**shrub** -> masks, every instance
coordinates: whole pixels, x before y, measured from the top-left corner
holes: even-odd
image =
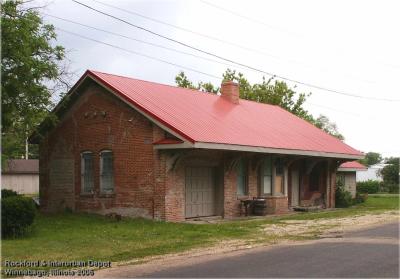
[[[366,180],[368,181],[358,182],[357,183],[357,187],[356,185],[357,192],[362,193],[364,193],[373,194],[378,192],[380,188],[380,182],[375,180]]]
[[[345,190],[342,182],[339,181],[336,186],[335,199],[335,203],[336,207],[341,208],[343,208],[351,206],[353,204],[353,200],[350,192]]]
[[[399,185],[397,184],[391,184],[387,185],[387,186],[389,193],[394,193],[399,194]]]
[[[363,194],[361,194],[358,192],[357,192],[355,197],[353,201],[353,203],[357,204],[362,203],[366,201],[368,197],[368,194],[367,193]]]
[[[14,196],[10,196],[6,198],[2,198],[1,203],[2,228],[1,229],[2,233],[2,237],[17,237],[23,235],[33,223],[36,211],[34,203],[32,199],[18,195]]]
[[[17,196],[18,194],[18,193],[12,190],[6,189],[2,189],[1,192],[1,198],[3,199],[13,196]]]

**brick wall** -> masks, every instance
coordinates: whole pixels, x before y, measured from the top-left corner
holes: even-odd
[[[45,211],[57,211],[69,208],[73,210],[92,211],[102,213],[115,212],[123,215],[164,218],[164,181],[165,165],[162,156],[153,150],[152,141],[156,138],[160,138],[163,132],[143,116],[118,99],[95,84],[90,84],[62,118],[56,128],[52,130],[40,144],[40,197]],[[105,195],[100,193],[99,184],[100,152],[105,149],[113,151],[115,194]],[[92,151],[94,158],[94,194],[81,195],[80,158],[82,151]]]
[[[268,196],[270,197],[266,197],[267,213],[268,214],[279,214],[284,213],[288,211],[288,197],[286,196]]]
[[[240,216],[240,198],[252,198],[258,196],[258,181],[257,156],[249,153],[197,150],[158,151],[153,149],[153,142],[164,138],[164,131],[126,104],[94,83],[87,84],[79,98],[73,103],[57,125],[43,140],[40,145],[40,195],[43,210],[48,212],[61,211],[67,209],[105,214],[113,212],[128,216],[139,216],[171,221],[183,221],[185,217],[185,167],[190,166],[212,166],[216,173],[216,214],[229,218]],[[103,149],[113,151],[115,193],[107,195],[100,193],[99,180],[100,154]],[[81,194],[81,153],[85,151],[92,151],[94,158],[94,194]],[[243,197],[237,197],[237,175],[234,161],[243,156],[248,162],[248,194]],[[288,210],[288,200],[286,196],[267,198],[268,213],[282,213]],[[303,176],[302,190],[308,178]],[[334,187],[330,202],[334,205]],[[332,182],[336,178],[332,174]]]

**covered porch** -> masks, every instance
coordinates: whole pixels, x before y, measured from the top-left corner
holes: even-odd
[[[216,150],[195,150],[165,150],[161,153],[165,156],[166,168],[165,211],[166,220],[183,220],[193,218],[212,216],[220,216],[224,218],[232,218],[245,215],[245,201],[250,201],[261,198],[265,203],[264,215],[285,213],[297,206],[318,206],[322,208],[334,207],[334,201],[337,161],[332,158],[307,157],[294,155],[244,152]],[[253,208],[249,207],[247,213],[250,215],[254,214]]]

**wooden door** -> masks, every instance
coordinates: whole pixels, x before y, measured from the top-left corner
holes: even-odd
[[[209,216],[215,215],[215,184],[214,169],[211,167],[189,167],[186,169],[185,188],[185,200],[185,217],[188,218],[196,217]]]

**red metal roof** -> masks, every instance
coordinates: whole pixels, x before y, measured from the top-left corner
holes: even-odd
[[[356,161],[349,161],[351,162],[346,162],[340,165],[339,168],[343,168],[356,169],[361,169],[366,170],[367,168],[367,167],[360,163]]]
[[[166,85],[94,71],[85,72],[112,90],[117,94],[149,115],[184,138],[193,143],[198,142],[240,145],[245,146],[333,153],[362,156],[362,153],[278,106],[259,103],[241,99],[239,104],[234,104],[214,94],[210,94],[193,90]]]

